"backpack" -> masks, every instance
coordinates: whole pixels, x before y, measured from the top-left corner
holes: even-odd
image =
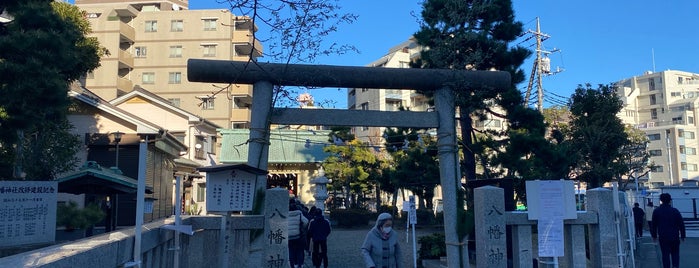
[[[298,224],[298,228],[289,228],[288,235],[288,240],[293,240],[298,239],[304,237],[306,232],[303,227],[303,222],[301,218],[299,218],[304,216],[300,214],[299,213]],[[289,227],[293,226],[289,224]]]

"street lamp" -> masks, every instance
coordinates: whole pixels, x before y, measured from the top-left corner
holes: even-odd
[[[114,132],[112,132],[111,135],[113,135],[114,141],[116,145],[116,154],[115,167],[118,168],[119,166],[119,143],[121,142],[122,136],[125,133],[118,131]]]

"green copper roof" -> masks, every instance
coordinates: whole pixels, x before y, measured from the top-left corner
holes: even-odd
[[[271,130],[268,164],[283,163],[310,163],[321,162],[328,156],[323,150],[324,146],[329,144],[328,139],[328,135],[330,131],[287,130],[286,130]],[[226,129],[224,130],[219,130],[223,138],[220,159],[220,163],[246,163],[248,156],[248,149],[249,129]]]

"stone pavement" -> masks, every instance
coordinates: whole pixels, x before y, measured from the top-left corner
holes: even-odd
[[[644,236],[639,241],[637,245],[636,258],[636,268],[653,268],[662,267],[660,249],[657,243],[653,242],[648,231],[644,231]],[[699,267],[699,230],[687,230],[687,238],[684,242],[680,244],[680,267]]]
[[[328,239],[328,250],[329,268],[339,267],[358,268],[365,267],[361,253],[360,248],[367,234],[371,227],[367,225],[365,228],[355,228],[349,229],[334,227]],[[394,225],[394,229],[398,232],[401,248],[403,255],[403,267],[412,267],[413,260],[412,253],[412,241],[406,243],[406,231],[404,226],[398,227]],[[443,232],[442,230],[430,228],[431,229],[416,229],[416,236],[419,237],[437,232]],[[306,255],[305,260],[305,267],[313,267],[310,256]],[[419,249],[419,243],[416,248]]]

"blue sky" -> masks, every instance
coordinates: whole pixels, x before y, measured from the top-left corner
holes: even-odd
[[[564,72],[544,78],[544,89],[551,93],[544,105],[549,106],[562,99],[556,95],[569,97],[578,84],[590,83],[595,84],[613,82],[636,75],[641,75],[644,71],[653,70],[653,50],[655,57],[655,71],[672,69],[699,73],[699,32],[696,27],[699,23],[699,0],[653,1],[649,0],[621,1],[590,0],[584,1],[538,0],[512,0],[517,19],[525,24],[525,29],[535,29],[535,17],[540,17],[542,31],[552,37],[543,43],[546,49],[558,48],[562,52],[551,55],[552,67],[561,66]],[[363,66],[386,54],[388,49],[404,41],[418,30],[418,24],[411,11],[419,16],[421,8],[418,0],[342,0],[343,11],[360,15],[355,23],[342,26],[331,39],[335,42],[354,45],[360,50],[360,54],[349,54],[319,58],[316,63],[334,65]],[[317,101],[331,99],[336,101],[335,108],[346,108],[346,94],[344,90],[330,89],[317,89],[311,91]],[[225,4],[218,4],[216,0],[190,0],[190,9],[226,8]],[[522,67],[527,74],[531,71],[532,57]],[[519,88],[527,87],[524,82]]]

